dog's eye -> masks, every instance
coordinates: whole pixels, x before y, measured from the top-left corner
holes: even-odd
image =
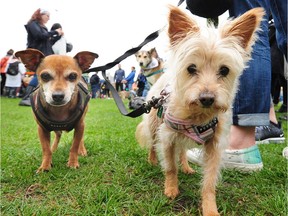
[[[47,82],[51,80],[52,80],[52,76],[48,73],[47,72],[43,73],[40,75],[41,79],[45,82]]]
[[[221,77],[226,77],[229,73],[229,68],[225,66],[221,66],[219,70],[219,75],[223,76]]]
[[[189,65],[187,69],[188,71],[191,75],[195,75],[197,72],[197,68],[195,64],[191,64],[190,67]]]
[[[75,73],[71,73],[70,75],[69,73],[68,80],[71,81],[75,81],[77,78],[77,74]]]

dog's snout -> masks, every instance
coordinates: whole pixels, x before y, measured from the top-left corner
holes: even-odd
[[[199,100],[204,107],[209,107],[214,103],[215,99],[215,95],[213,93],[205,92],[203,93],[201,93],[199,97]]]
[[[52,97],[55,102],[59,102],[63,101],[64,97],[65,96],[63,92],[54,92],[52,95]]]
[[[140,61],[139,66],[143,66],[143,62],[141,62]]]

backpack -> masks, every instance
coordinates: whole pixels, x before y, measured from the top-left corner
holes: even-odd
[[[7,73],[9,75],[16,76],[19,72],[18,66],[20,62],[16,61],[17,62],[9,63],[7,70],[6,74]]]
[[[98,75],[96,74],[95,74],[91,76],[90,80],[90,84],[95,85],[93,84],[98,84],[100,81],[100,79]]]

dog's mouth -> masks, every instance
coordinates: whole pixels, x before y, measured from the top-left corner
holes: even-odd
[[[46,103],[48,103],[52,106],[59,107],[64,106],[68,103],[63,101],[64,102],[58,102],[53,101],[49,102]]]

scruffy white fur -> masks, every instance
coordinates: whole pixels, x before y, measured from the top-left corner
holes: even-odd
[[[228,22],[217,30],[212,27],[202,28],[192,19],[178,8],[170,6],[168,34],[170,41],[171,55],[166,63],[167,70],[152,87],[147,97],[149,100],[152,96],[160,97],[160,92],[169,85],[171,92],[166,102],[167,110],[165,115],[168,113],[180,120],[189,120],[192,125],[203,126],[210,122],[213,118],[217,117],[218,121],[213,138],[206,140],[203,146],[203,164],[202,201],[203,215],[218,215],[216,203],[215,189],[220,167],[222,150],[227,146],[227,139],[231,117],[231,108],[238,84],[238,79],[250,58],[251,51],[259,25],[264,13],[263,9],[259,8],[251,10],[240,17]],[[140,145],[149,147],[149,161],[152,165],[157,163],[156,146],[159,153],[159,157],[165,174],[165,195],[174,199],[179,193],[178,186],[178,166],[176,162],[180,161],[184,173],[194,173],[193,169],[189,167],[186,156],[186,149],[200,145],[177,130],[170,129],[156,114],[158,110],[152,109],[148,115],[144,115],[143,120],[136,128],[136,137]]]

